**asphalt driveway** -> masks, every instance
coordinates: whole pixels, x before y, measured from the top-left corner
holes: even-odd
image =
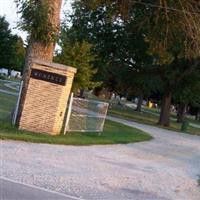
[[[8,180],[0,178],[0,200],[37,200],[41,199],[42,200],[81,200],[79,199],[64,195],[48,191],[46,191],[42,189],[26,185]]]
[[[0,176],[9,178],[10,179],[48,189],[62,193],[86,199],[110,199],[159,200],[200,200],[200,187],[197,182],[198,176],[200,173],[200,137],[183,134],[165,130],[151,126],[144,125],[115,118],[109,118],[131,126],[139,128],[150,133],[155,139],[151,141],[133,144],[121,145],[100,145],[83,147],[58,145],[38,144],[10,141],[0,141],[1,162],[0,165]]]

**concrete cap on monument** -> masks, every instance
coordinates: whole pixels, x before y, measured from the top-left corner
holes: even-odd
[[[39,133],[45,133],[53,135],[57,135],[61,132],[65,115],[67,104],[71,89],[75,73],[77,72],[76,68],[71,67],[55,63],[51,63],[40,60],[36,59],[32,60],[31,69],[25,101],[22,112],[19,122],[19,129],[26,130]]]

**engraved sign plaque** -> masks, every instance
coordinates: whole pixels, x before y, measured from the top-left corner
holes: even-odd
[[[58,74],[54,73],[41,70],[37,69],[32,69],[31,73],[31,77],[35,79],[41,80],[53,83],[55,84],[64,85],[66,84],[66,78],[67,80],[66,76],[65,76]]]

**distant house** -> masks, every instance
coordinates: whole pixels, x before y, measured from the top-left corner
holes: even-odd
[[[15,77],[20,78],[21,76],[21,72],[13,70],[11,72],[11,77]]]
[[[3,75],[8,75],[8,69],[2,68],[0,68],[0,74]]]
[[[13,70],[12,69],[10,76],[12,77],[16,77],[20,78],[21,76],[21,72]],[[8,76],[9,74],[9,70],[5,68],[0,68],[0,74]]]

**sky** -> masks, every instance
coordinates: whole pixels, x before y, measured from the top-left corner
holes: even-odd
[[[17,24],[20,18],[20,16],[17,12],[16,3],[15,5],[14,0],[0,0],[0,16],[5,16],[7,21],[10,23],[10,27],[13,33],[16,34],[20,35],[23,39],[25,42],[27,35],[28,34],[22,31],[16,28]],[[61,14],[61,18],[63,18],[64,14],[64,10],[67,11],[71,11],[71,2],[73,2],[73,0],[63,0],[63,4]]]

